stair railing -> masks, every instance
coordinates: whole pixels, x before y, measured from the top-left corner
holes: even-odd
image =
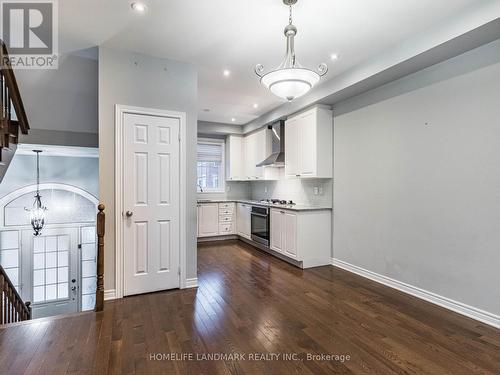
[[[104,306],[104,246],[105,224],[105,215],[104,211],[105,207],[104,204],[99,204],[98,209],[96,226],[97,236],[97,281],[96,296],[95,311],[98,312],[103,310]]]
[[[2,266],[0,266],[0,324],[5,324],[28,320],[31,320],[31,309],[30,302],[24,303]]]

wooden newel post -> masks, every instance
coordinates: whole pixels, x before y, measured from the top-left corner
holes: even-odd
[[[97,221],[96,225],[97,235],[97,282],[96,295],[95,312],[102,311],[104,306],[104,246],[105,224],[105,215],[104,211],[105,207],[102,203],[98,205]]]

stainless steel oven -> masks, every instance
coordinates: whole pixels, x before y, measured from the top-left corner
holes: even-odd
[[[252,240],[258,242],[267,246],[269,246],[270,240],[269,209],[268,207],[252,206],[251,211],[251,236]]]

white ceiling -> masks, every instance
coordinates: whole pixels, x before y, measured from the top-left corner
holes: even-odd
[[[235,117],[235,124],[244,124],[284,103],[263,88],[253,72],[254,64],[261,63],[268,69],[278,66],[284,55],[285,41],[282,31],[288,20],[288,9],[278,0],[144,0],[149,10],[143,15],[131,11],[129,0],[65,0],[59,2],[60,48],[62,52],[72,52],[98,45],[102,45],[195,64],[199,71],[199,120],[228,123]],[[294,23],[298,29],[296,44],[297,58],[303,65],[314,68],[321,62],[327,62],[331,70],[324,79],[330,79],[350,68],[452,17],[466,7],[480,4],[485,0],[376,0],[300,0],[294,8]],[[329,59],[332,53],[339,53],[340,59],[334,62]],[[231,70],[231,75],[227,78],[223,76],[223,69]],[[253,108],[254,103],[259,105],[258,109]]]

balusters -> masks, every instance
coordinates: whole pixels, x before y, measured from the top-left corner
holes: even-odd
[[[29,302],[24,303],[17,291],[5,272],[5,271],[0,265],[0,324],[12,323],[31,319],[31,307]]]

